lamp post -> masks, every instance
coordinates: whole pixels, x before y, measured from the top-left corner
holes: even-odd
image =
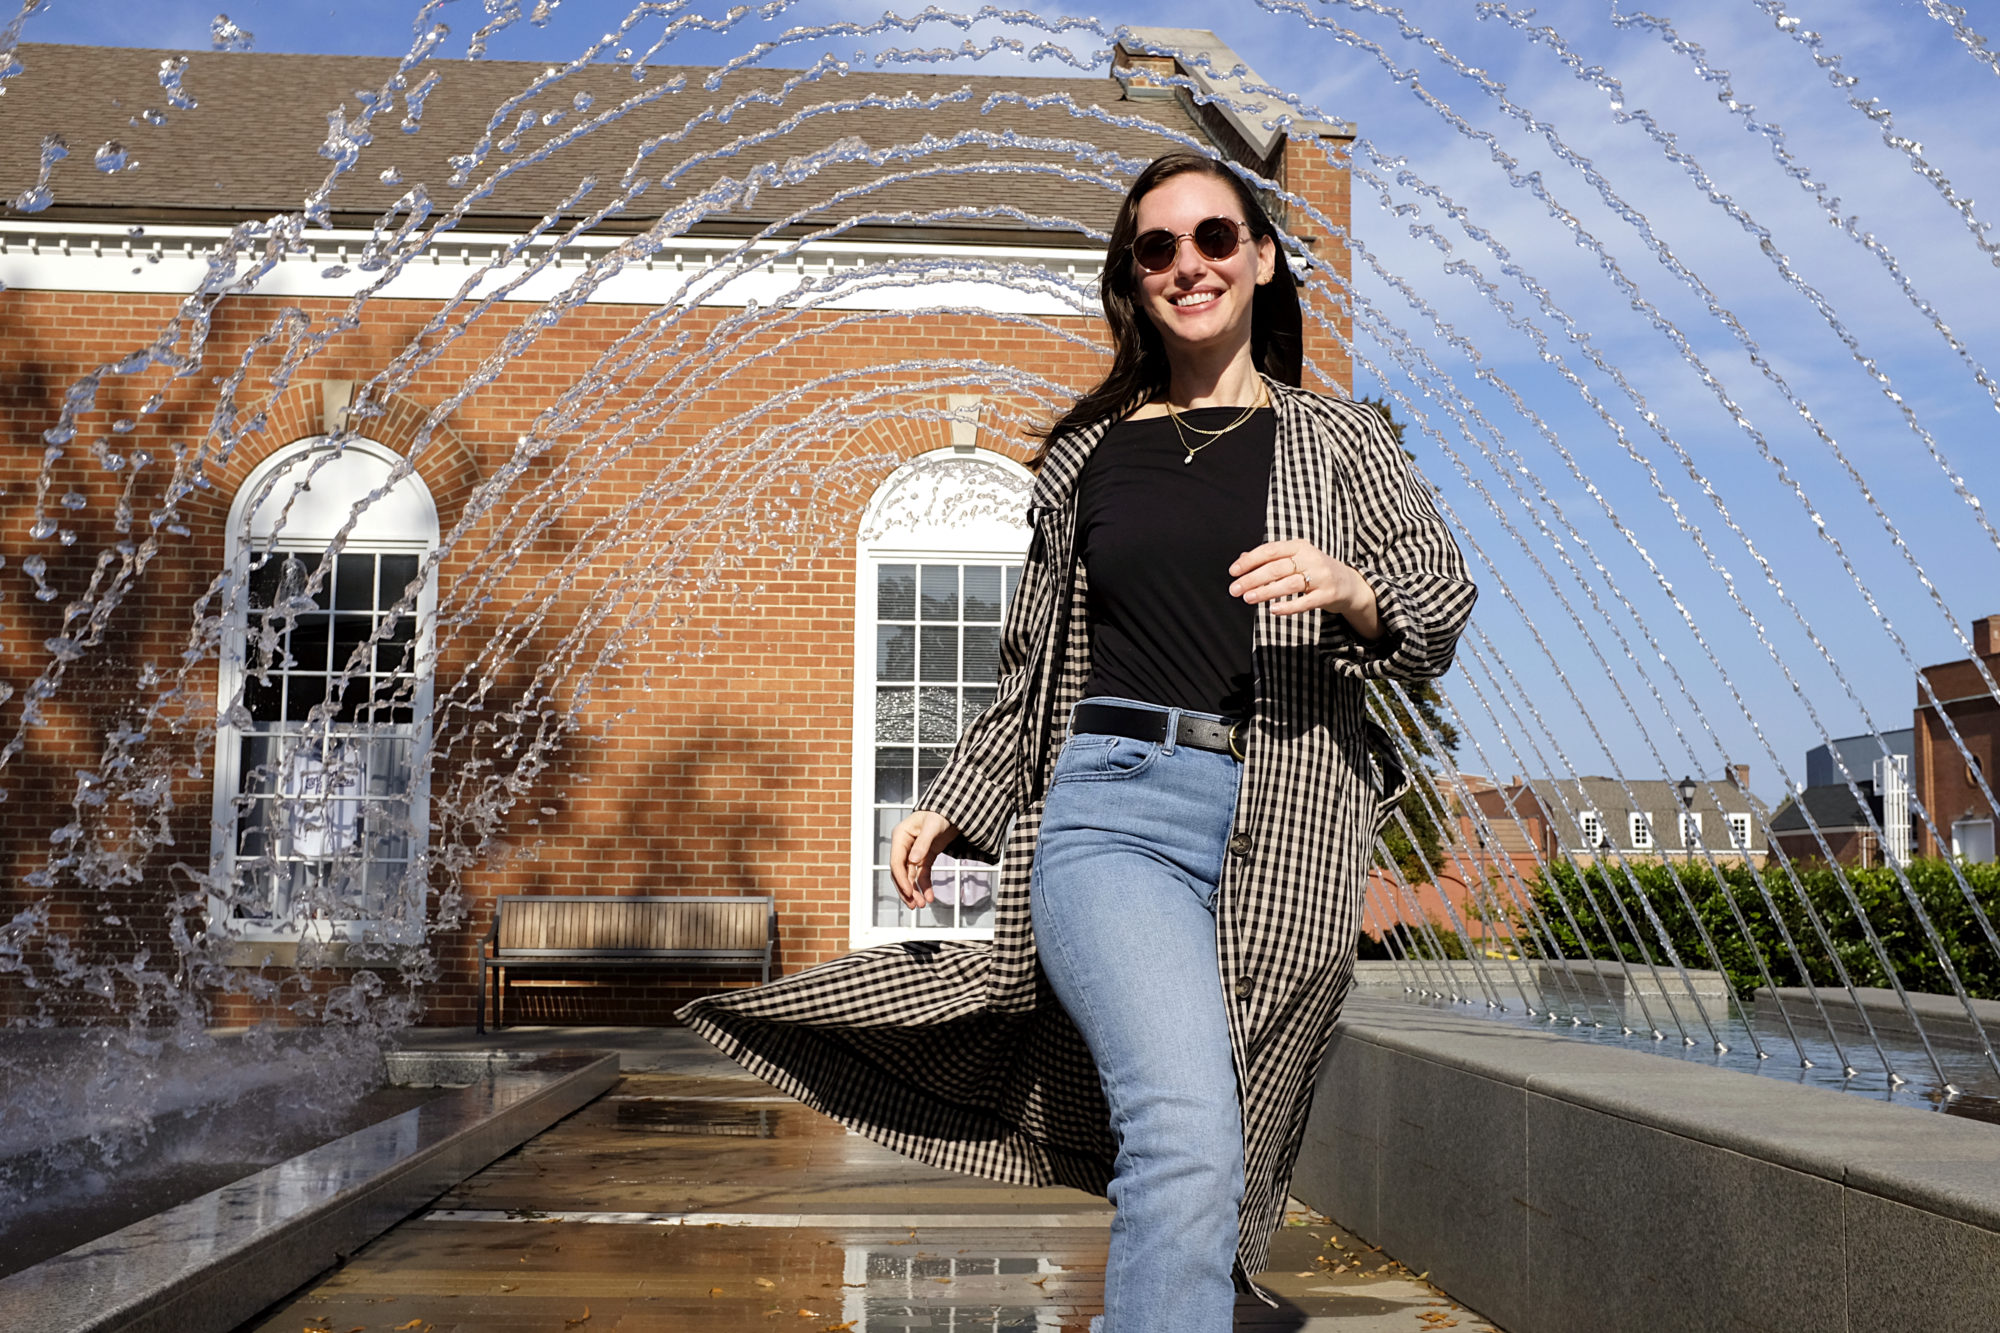
[[[1680,831],[1685,860],[1693,861],[1694,849],[1688,836],[1689,831],[1692,826],[1688,816],[1691,809],[1697,785],[1691,776],[1685,776],[1674,786],[1681,802],[1683,812]]]

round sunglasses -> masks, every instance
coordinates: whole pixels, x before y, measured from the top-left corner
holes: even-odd
[[[1230,218],[1219,216],[1202,220],[1188,233],[1177,234],[1163,228],[1150,230],[1137,236],[1129,247],[1136,263],[1147,272],[1160,272],[1174,266],[1180,240],[1191,239],[1200,255],[1213,262],[1222,262],[1234,255],[1249,229],[1246,224]]]

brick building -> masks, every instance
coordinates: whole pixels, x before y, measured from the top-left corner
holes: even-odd
[[[1993,766],[2000,743],[2000,701],[1996,701],[1989,679],[2000,676],[2000,616],[1986,616],[1973,623],[1973,646],[1977,660],[1966,658],[1922,668],[1925,688],[1919,687],[1914,719],[1914,749],[1911,782],[1918,800],[1936,824],[1937,835],[1920,820],[1914,821],[1913,840],[1917,856],[1957,855],[1978,863],[1995,860],[1994,809],[1988,794],[1993,790]],[[1947,716],[1965,745],[1962,752],[1945,727]]]
[[[1210,144],[1292,193],[1281,215],[1309,255],[1308,382],[1346,387],[1345,313],[1325,292],[1346,273],[1344,126],[1271,127],[1198,67],[1122,48],[1115,77],[1087,80],[887,72],[642,70],[610,63],[557,72],[493,61],[411,69],[370,58],[23,46],[0,120],[0,407],[15,447],[0,464],[0,663],[8,939],[42,988],[0,968],[4,1011],[135,1001],[134,956],[171,971],[194,935],[227,942],[201,956],[246,970],[204,976],[224,1019],[317,1009],[365,957],[394,983],[396,948],[427,940],[426,1022],[471,1021],[478,940],[501,893],[775,894],[783,972],[877,941],[978,935],[991,899],[981,872],[963,871],[919,921],[884,894],[880,838],[992,687],[994,633],[1024,541],[1025,434],[1105,366],[1091,293],[1123,179],[1167,147]],[[529,1009],[654,1022],[710,978],[645,982],[582,974]],[[1133,41],[1198,50],[1220,71],[1239,62],[1213,34],[1145,29]],[[337,874],[343,911],[301,920],[297,907]],[[320,970],[291,973],[303,931]]]

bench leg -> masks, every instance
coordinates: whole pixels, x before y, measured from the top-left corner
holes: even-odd
[[[479,966],[480,982],[476,1020],[476,1032],[483,1035],[486,1029],[485,1023],[486,1015],[487,974],[489,970],[481,959]]]

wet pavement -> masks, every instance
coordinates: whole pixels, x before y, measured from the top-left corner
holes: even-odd
[[[453,1330],[702,1333],[797,1330],[803,1333],[1028,1333],[1029,1329],[1084,1333],[1100,1306],[1109,1211],[1104,1199],[1067,1189],[1015,1187],[939,1171],[892,1154],[700,1050],[658,1048],[628,1056],[621,1084],[359,1251],[346,1265],[244,1327],[242,1333],[448,1333]],[[1280,1308],[1241,1299],[1236,1327],[1261,1333],[1406,1333],[1447,1328],[1493,1333],[1493,1327],[1365,1243],[1299,1208],[1273,1243],[1272,1269],[1260,1278]]]

